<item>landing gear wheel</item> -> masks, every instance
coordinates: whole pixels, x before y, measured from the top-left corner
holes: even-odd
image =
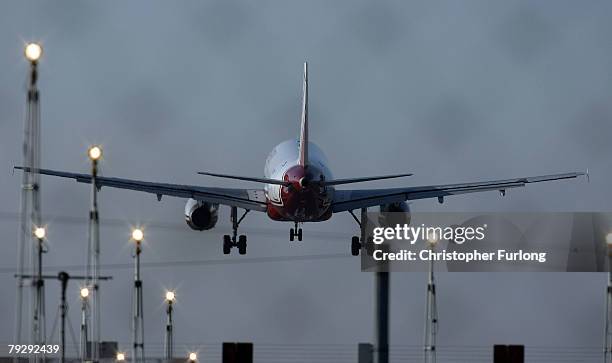
[[[361,244],[358,236],[353,236],[351,242],[351,254],[354,256],[359,256],[361,247]]]
[[[230,254],[232,246],[232,244],[231,237],[228,235],[224,235],[223,238],[223,254],[227,255]]]
[[[298,228],[299,223],[298,221],[294,221],[294,227],[290,229],[290,241],[294,241],[297,236],[297,241],[302,241],[302,229],[300,228]]]
[[[247,208],[239,219],[238,216],[237,207],[231,207],[231,213],[230,218],[232,225],[232,235],[224,235],[224,241],[223,250],[224,254],[230,254],[231,248],[236,246],[240,255],[246,255],[247,239],[246,235],[242,235],[238,236],[238,227],[241,222],[249,212]]]
[[[377,247],[373,242],[373,237],[367,237],[367,225],[368,221],[367,214],[367,208],[360,208],[361,215],[359,219],[354,213],[353,210],[349,210],[349,212],[359,226],[360,230],[360,236],[353,236],[351,242],[351,252],[353,256],[358,256],[363,248],[365,252],[368,256],[372,256],[374,252]]]
[[[239,254],[241,255],[245,255],[246,254],[247,244],[247,236],[245,235],[240,235],[238,241],[237,245]]]

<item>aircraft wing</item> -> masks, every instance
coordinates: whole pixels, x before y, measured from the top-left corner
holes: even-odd
[[[497,190],[504,194],[507,189],[511,188],[522,187],[526,184],[540,182],[574,178],[586,174],[582,172],[575,172],[571,173],[559,174],[511,179],[477,182],[441,185],[420,186],[400,188],[379,189],[349,190],[336,190],[332,204],[333,213],[411,200],[435,198],[442,202],[444,197],[453,195],[486,191]]]
[[[97,176],[96,181],[97,187],[108,187],[133,190],[156,194],[159,200],[163,195],[185,198],[192,198],[197,200],[242,208],[251,210],[266,211],[267,208],[263,189],[246,189],[226,188],[206,187],[187,185],[160,183],[118,178]],[[34,169],[27,167],[17,167],[16,165],[15,169],[46,175],[50,175],[65,178],[73,179],[78,182],[91,184],[92,175],[58,171],[46,169]]]

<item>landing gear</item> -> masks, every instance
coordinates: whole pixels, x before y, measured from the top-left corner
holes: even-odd
[[[223,235],[223,254],[227,255],[231,253],[232,247],[237,247],[240,255],[245,255],[247,248],[247,235],[242,235],[238,236],[238,227],[241,221],[243,220],[250,210],[247,209],[239,219],[237,213],[237,207],[231,207],[231,216],[232,228],[233,232],[231,236],[229,235]]]
[[[367,208],[361,208],[361,212],[360,219],[356,217],[352,210],[348,212],[353,216],[360,228],[360,236],[353,236],[351,240],[351,254],[354,256],[359,256],[361,250],[365,249],[366,253],[371,256],[374,251],[374,244],[372,238],[366,238],[367,218]]]
[[[302,241],[302,229],[300,228],[296,229],[292,228],[290,230],[290,238],[289,236],[290,241],[294,241],[297,236],[297,241]]]
[[[290,233],[289,237],[290,241],[294,241],[295,237],[297,237],[298,241],[302,241],[302,229],[300,228],[298,228],[298,222],[293,222],[295,223],[295,227],[290,229]]]
[[[358,236],[353,236],[351,242],[351,254],[354,256],[358,256],[360,252],[361,246],[361,244]]]
[[[223,254],[227,255],[230,254],[232,246],[231,236],[229,235],[224,235],[223,238]]]
[[[239,238],[237,245],[238,249],[240,255],[244,255],[246,254],[247,242],[247,236],[245,235],[240,235]]]

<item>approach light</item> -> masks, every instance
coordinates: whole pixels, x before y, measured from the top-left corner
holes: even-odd
[[[36,227],[34,231],[34,235],[37,239],[41,240],[45,238],[46,234],[46,231],[44,227]]]
[[[189,360],[190,362],[194,362],[197,361],[197,354],[195,352],[191,352],[190,354],[189,352]]]
[[[85,287],[80,290],[80,296],[84,299],[88,297],[89,295],[89,289]]]
[[[96,161],[102,158],[102,150],[100,146],[96,145],[92,146],[88,149],[88,155],[91,161]]]
[[[139,228],[135,228],[132,232],[132,239],[136,242],[141,242],[144,238],[144,234],[143,230]]]
[[[172,291],[166,291],[165,296],[165,300],[169,303],[173,303],[175,300],[175,293]]]
[[[116,355],[116,361],[122,362],[125,361],[125,353],[121,352],[118,352]]]
[[[41,58],[43,51],[42,46],[38,43],[32,42],[25,45],[24,51],[25,57],[31,62],[36,62]]]

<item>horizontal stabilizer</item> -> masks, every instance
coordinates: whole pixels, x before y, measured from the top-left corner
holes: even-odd
[[[274,179],[265,178],[249,177],[230,175],[213,173],[205,172],[198,172],[198,174],[222,178],[239,180],[256,182],[263,183],[272,184],[276,184],[285,186],[289,186],[291,183],[285,181]]]
[[[339,185],[344,184],[349,184],[362,182],[380,180],[396,178],[411,176],[414,175],[411,173],[404,174],[400,174],[380,176],[365,177],[353,178],[340,179],[332,180],[326,180],[318,182],[322,185],[327,186]]]

